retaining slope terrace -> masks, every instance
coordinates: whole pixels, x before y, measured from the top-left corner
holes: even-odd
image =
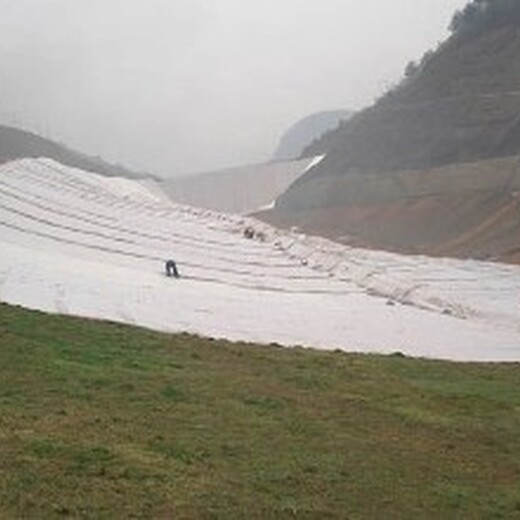
[[[170,203],[137,181],[105,177],[64,166],[49,159],[29,159],[0,166],[0,301],[50,312],[77,315],[123,322],[170,332],[187,332],[236,340],[354,351],[391,353],[397,350],[408,355],[472,361],[520,361],[520,328],[518,324],[518,296],[520,292],[520,270],[516,267],[490,263],[405,256],[346,247],[322,239],[275,229],[252,219]],[[164,260],[172,257],[177,263],[182,277],[177,280],[164,277]],[[244,229],[254,227],[255,239],[245,239]]]

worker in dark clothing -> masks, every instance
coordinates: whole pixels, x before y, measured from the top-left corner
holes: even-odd
[[[170,259],[165,262],[166,276],[171,277],[179,278],[179,274],[175,261],[171,259]]]

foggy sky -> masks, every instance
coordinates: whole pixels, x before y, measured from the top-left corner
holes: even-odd
[[[417,58],[447,36],[447,27],[454,11],[468,0],[63,0],[0,0],[0,122],[35,130],[85,152],[141,170],[171,176],[270,159],[281,134],[297,120],[313,112],[337,108],[358,109],[368,105],[401,76],[407,62]]]

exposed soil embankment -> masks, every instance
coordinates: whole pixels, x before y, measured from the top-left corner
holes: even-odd
[[[284,195],[282,202],[273,210],[255,215],[270,223],[284,227],[298,226],[306,232],[325,236],[341,242],[404,252],[503,260],[517,262],[520,257],[520,156],[431,169],[368,175],[356,174],[340,177],[317,177],[308,181],[305,187],[296,187]],[[310,200],[299,197],[298,189],[312,190],[313,196]]]

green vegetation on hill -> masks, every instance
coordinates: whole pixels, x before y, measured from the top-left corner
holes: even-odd
[[[477,32],[492,27],[507,25],[520,21],[520,2],[517,0],[473,0],[467,4],[464,8],[456,12],[453,18],[450,26],[450,30],[455,33],[460,33]]]
[[[404,79],[388,92],[381,96],[373,106],[361,111],[345,124],[325,134],[305,151],[306,155],[328,154],[326,159],[299,181],[322,175],[342,176],[354,171],[373,173],[435,167],[451,164],[520,154],[520,2],[516,0],[474,0],[454,16],[451,26],[452,35],[434,50],[428,51],[418,63],[411,62],[406,68]]]
[[[384,357],[236,344],[184,335],[166,335],[121,325],[43,314],[0,304],[0,517],[5,518],[245,518],[520,518],[520,393],[520,368],[516,365],[457,364],[409,359],[398,356]]]

